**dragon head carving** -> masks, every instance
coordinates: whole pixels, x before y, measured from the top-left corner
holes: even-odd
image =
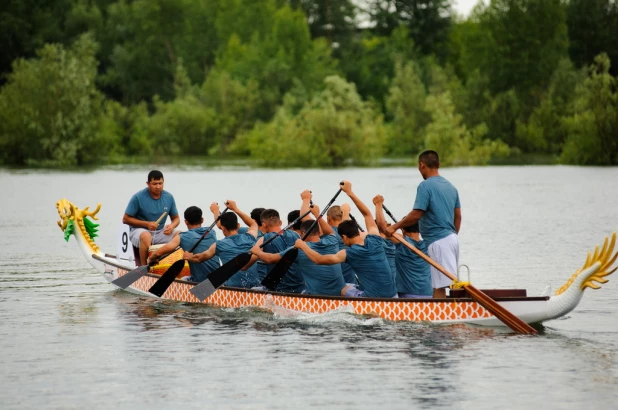
[[[68,241],[71,234],[75,235],[79,240],[80,236],[94,252],[99,252],[98,246],[94,242],[94,238],[98,236],[97,233],[99,225],[86,218],[86,216],[98,221],[97,213],[100,211],[101,203],[97,203],[97,208],[93,211],[89,211],[89,206],[82,210],[66,199],[63,198],[56,203],[57,210],[60,218],[57,223],[61,230],[64,232],[65,240]],[[78,237],[78,231],[80,235]]]

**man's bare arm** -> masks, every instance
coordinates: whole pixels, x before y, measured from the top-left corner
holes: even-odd
[[[367,229],[367,234],[379,235],[379,231],[377,226],[369,209],[357,196],[352,190],[352,184],[348,181],[343,181],[342,189],[352,200],[363,216],[365,221],[365,225]]]
[[[337,254],[322,255],[312,249],[302,240],[298,239],[295,244],[295,247],[303,251],[307,256],[311,260],[315,263],[319,265],[332,265],[345,262],[346,256],[346,250],[340,250]]]
[[[186,251],[184,252],[183,259],[187,260],[187,261],[196,263],[200,263],[210,259],[215,256],[216,252],[216,242],[211,245],[209,249],[201,253],[196,254]]]

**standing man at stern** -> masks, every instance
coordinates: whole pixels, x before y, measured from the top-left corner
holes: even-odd
[[[448,181],[438,174],[440,165],[438,153],[432,150],[426,150],[420,154],[418,168],[424,180],[419,184],[413,210],[403,219],[399,222],[386,228],[386,232],[389,236],[398,229],[412,225],[418,222],[421,235],[428,245],[428,252],[430,257],[453,274],[457,274],[459,259],[459,248],[458,235],[461,224],[461,207],[457,189]],[[431,267],[432,286],[434,298],[446,298],[446,289],[452,281],[432,266]]]
[[[153,170],[148,174],[147,187],[132,196],[126,209],[122,222],[130,226],[129,238],[134,247],[139,248],[141,263],[146,263],[148,250],[151,245],[168,243],[172,239],[174,230],[179,224],[180,220],[173,195],[163,189],[164,183],[163,174],[157,170]],[[171,219],[171,223],[165,226],[165,222],[168,215]],[[155,222],[165,213],[165,217],[159,223]]]

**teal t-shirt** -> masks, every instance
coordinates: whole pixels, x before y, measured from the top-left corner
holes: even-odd
[[[201,263],[197,263],[189,262],[192,281],[201,282],[207,279],[208,274],[220,267],[220,261],[218,256],[214,256],[214,257]],[[190,251],[201,238],[208,228],[206,227],[201,227],[199,228],[193,229],[180,233],[180,245],[183,250]],[[210,230],[206,236],[192,253],[200,253],[209,249],[216,240],[216,234],[214,230]]]
[[[346,262],[350,264],[358,276],[359,280],[363,287],[367,297],[380,297],[389,298],[395,296],[397,292],[390,266],[388,262],[384,248],[384,240],[380,236],[368,234],[362,246],[355,244],[346,249]]]
[[[427,246],[456,232],[454,224],[454,210],[461,207],[457,189],[451,183],[441,176],[434,176],[420,183],[417,189],[417,193],[413,209],[423,210],[424,214],[419,221],[419,229],[423,239],[427,242]]]
[[[433,294],[431,279],[430,265],[415,253],[402,244],[398,242],[396,255],[397,273],[396,283],[398,292],[401,293],[419,295],[431,297]],[[427,246],[424,240],[417,241],[409,237],[405,237],[406,241],[411,244],[427,255]]]
[[[353,269],[349,264],[344,262],[341,265],[343,276],[346,283],[358,284],[355,273]],[[337,227],[332,227],[338,240],[339,250],[347,249],[342,240],[341,236],[339,235]]]
[[[296,264],[293,263],[285,275],[275,289],[275,291],[281,292],[300,293],[306,289],[304,279]],[[295,231],[287,230],[262,248],[264,252],[271,253],[280,253],[294,246],[297,239],[301,238]],[[271,237],[277,233],[266,233],[264,236],[264,242],[271,238]],[[276,264],[265,264],[268,274]]]
[[[383,245],[389,265],[394,281],[397,275],[396,256],[396,248],[395,244],[391,241],[387,239],[382,238],[383,240]]]
[[[247,233],[229,236],[217,241],[216,250],[216,255],[221,259],[221,263],[224,264],[240,254],[249,252],[256,242],[256,238],[252,235]],[[255,263],[247,271],[240,270],[229,279],[225,284],[227,286],[249,288],[260,285],[261,280]]]
[[[173,195],[167,191],[163,190],[159,199],[153,199],[150,194],[147,187],[132,196],[126,209],[125,213],[130,216],[142,221],[155,221],[159,219],[161,215],[166,211],[170,217],[178,215],[178,213]],[[166,217],[158,225],[157,230],[161,230],[165,227]],[[136,229],[131,226],[131,230]]]
[[[346,285],[342,273],[340,264],[328,265],[318,265],[311,261],[303,251],[299,250],[298,255],[294,263],[300,271],[306,284],[306,293],[320,295],[341,296],[341,291]],[[337,239],[335,235],[325,235],[321,237],[319,242],[306,242],[309,247],[321,255],[336,254],[339,250]],[[282,257],[287,250],[281,253]]]

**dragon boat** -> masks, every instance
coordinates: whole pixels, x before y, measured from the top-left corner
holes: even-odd
[[[196,283],[176,279],[161,298],[176,301],[207,304],[227,308],[255,307],[272,310],[276,307],[294,311],[320,314],[349,306],[356,314],[378,316],[391,321],[417,321],[448,324],[463,323],[486,326],[505,326],[496,317],[466,294],[463,289],[451,290],[449,297],[442,299],[410,299],[358,298],[295,294],[227,287],[223,286],[201,302],[189,291]],[[598,289],[617,268],[612,268],[618,256],[618,252],[614,253],[616,233],[610,238],[606,238],[602,247],[597,246],[594,252],[589,252],[585,262],[553,296],[528,296],[525,289],[504,289],[482,290],[489,296],[523,321],[530,324],[540,323],[566,315],[578,305],[586,288]],[[64,198],[56,203],[60,218],[58,224],[66,240],[74,236],[83,254],[93,267],[110,283],[134,269],[134,263],[103,252],[95,242],[99,225],[94,222],[101,207],[100,202],[94,211],[90,211],[88,206],[82,210]],[[182,257],[179,250],[177,255],[171,255],[125,290],[138,295],[156,297],[147,291],[160,277],[170,264]]]

